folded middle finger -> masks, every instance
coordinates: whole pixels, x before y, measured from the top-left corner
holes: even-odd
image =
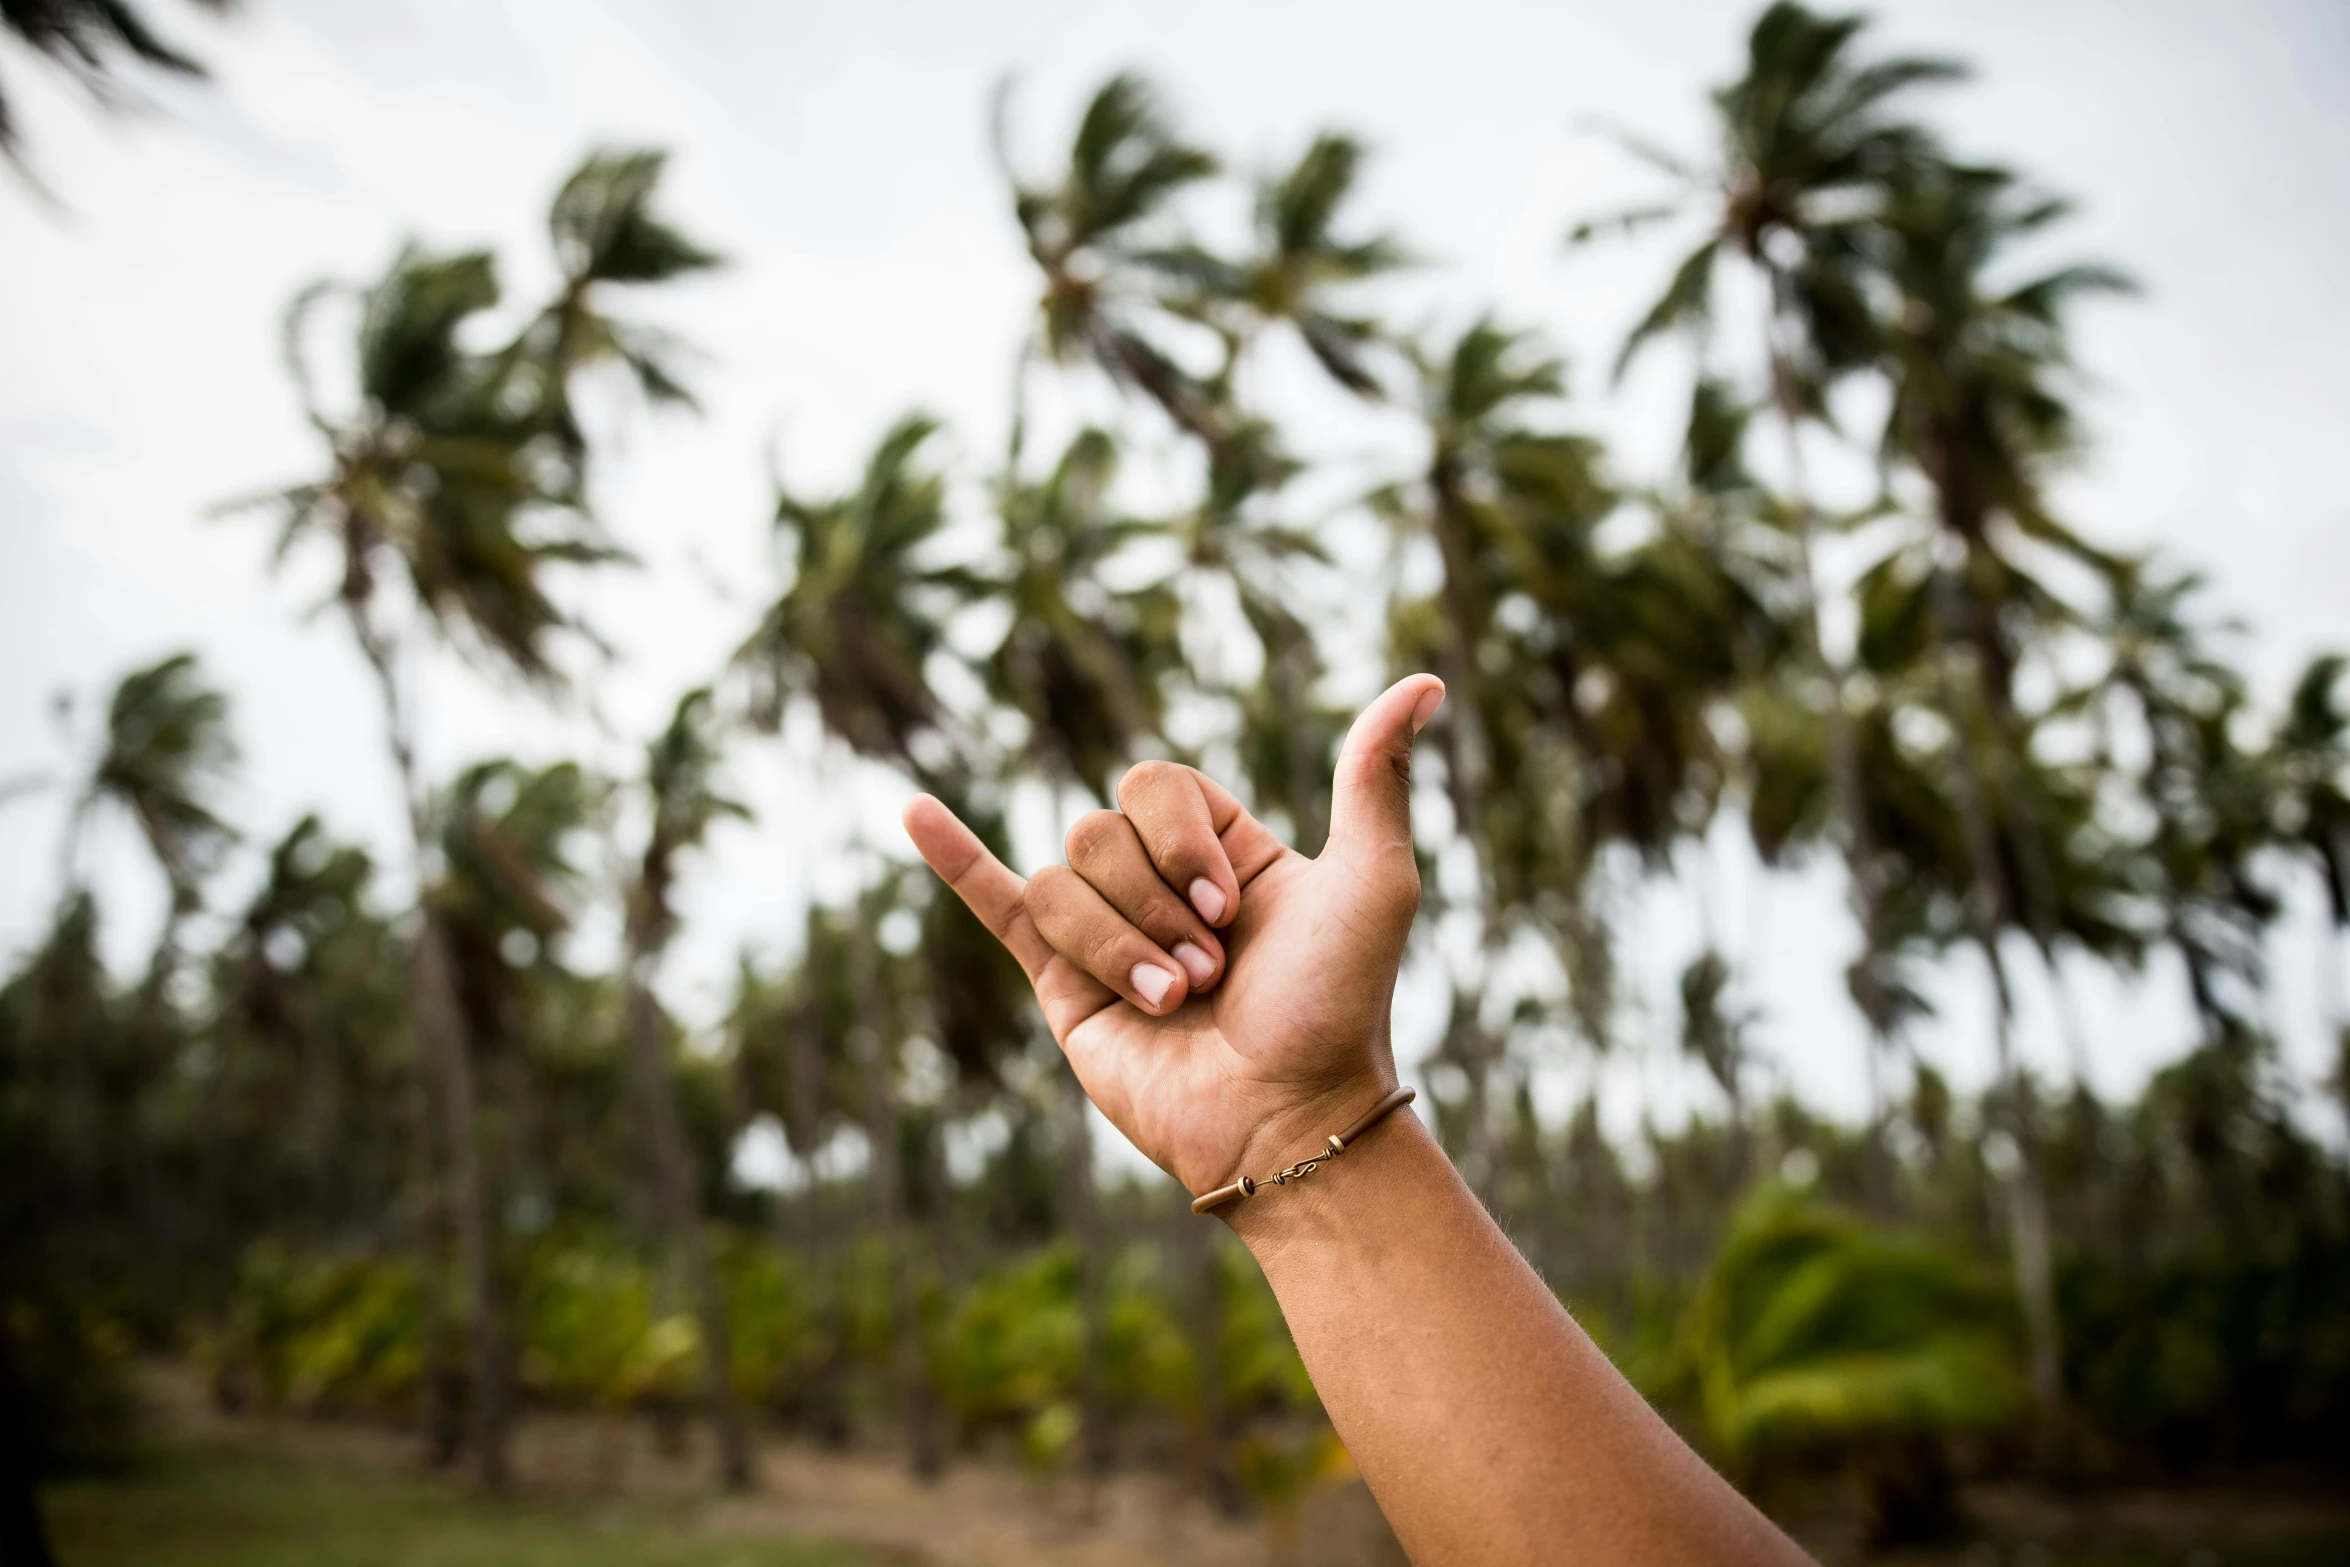
[[[1081,818],[1068,835],[1065,846],[1070,866],[1127,920],[1181,963],[1192,991],[1208,989],[1221,977],[1225,956],[1219,939],[1188,903],[1161,877],[1130,818],[1118,811],[1100,810]]]

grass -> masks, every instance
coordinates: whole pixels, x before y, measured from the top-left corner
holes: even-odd
[[[44,1508],[59,1557],[71,1567],[441,1567],[822,1567],[873,1567],[873,1557],[823,1542],[749,1538],[700,1530],[690,1507],[611,1503],[564,1505],[532,1500],[490,1501],[445,1480],[335,1468],[245,1450],[176,1448],[160,1453],[125,1474],[59,1483],[45,1491]]]

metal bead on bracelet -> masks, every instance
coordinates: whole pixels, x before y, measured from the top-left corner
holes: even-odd
[[[1231,1184],[1193,1199],[1190,1210],[1201,1215],[1228,1203],[1254,1196],[1264,1184],[1282,1186],[1305,1177],[1324,1163],[1345,1153],[1361,1135],[1394,1111],[1412,1102],[1417,1097],[1414,1089],[1399,1086],[1346,1129],[1327,1138],[1325,1148],[1313,1156],[1289,1166],[1262,1182],[1244,1175]]]

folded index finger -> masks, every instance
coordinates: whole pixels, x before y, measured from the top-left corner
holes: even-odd
[[[971,829],[933,795],[922,794],[906,805],[902,823],[923,858],[1016,958],[1033,985],[1056,954],[1039,932],[1024,905],[1025,880],[1001,863]]]

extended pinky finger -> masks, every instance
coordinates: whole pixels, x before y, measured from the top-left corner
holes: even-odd
[[[1029,916],[1024,903],[1025,882],[993,855],[975,833],[935,797],[922,793],[907,805],[903,814],[904,827],[923,858],[1019,962],[1033,984],[1042,976],[1054,953]]]

